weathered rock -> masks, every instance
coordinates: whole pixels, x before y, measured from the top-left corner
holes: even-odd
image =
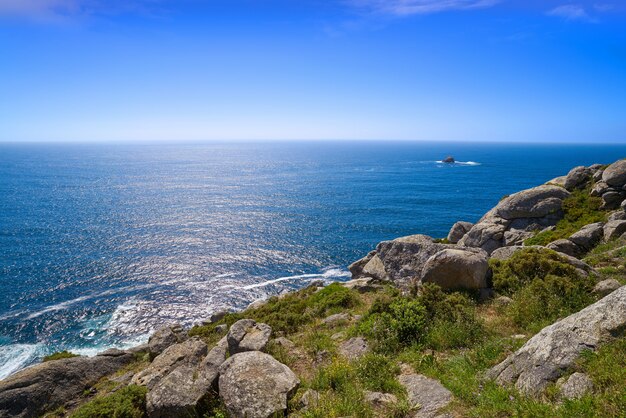
[[[457,249],[445,249],[428,258],[422,270],[421,281],[427,283],[435,283],[445,289],[481,289],[487,286],[486,278],[488,269],[488,255],[485,251],[473,252]]]
[[[602,196],[603,203],[601,209],[609,210],[610,209],[614,209],[618,208],[624,199],[626,195],[622,190],[622,192],[616,191],[607,191]]]
[[[369,391],[365,391],[364,394],[365,401],[369,402],[374,408],[379,409],[383,409],[395,404],[398,400],[396,396],[392,394],[388,393],[375,392]]]
[[[615,211],[610,214],[609,213],[608,219],[607,217],[608,222],[619,220],[626,220],[626,212],[623,210],[618,210],[620,211]],[[624,201],[625,203],[626,201],[626,200]]]
[[[536,230],[540,230],[556,224],[563,216],[562,207],[563,200],[569,196],[569,192],[560,186],[545,185],[519,192],[505,198],[500,203],[481,218],[458,243],[468,247],[479,247],[490,253],[505,245],[513,245],[526,234],[520,233]],[[505,243],[505,232],[509,232],[507,241]]]
[[[301,409],[306,409],[317,406],[319,402],[320,396],[319,392],[312,389],[307,389],[303,394],[301,398],[299,403]]]
[[[170,346],[157,356],[147,368],[139,372],[133,377],[132,382],[134,384],[146,386],[150,390],[164,377],[170,374],[177,368],[182,366],[191,367],[197,366],[204,358],[207,354],[208,348],[206,344],[197,338],[191,338],[186,341]]]
[[[459,221],[454,224],[450,230],[447,238],[450,243],[455,244],[472,228],[473,224],[469,222]]]
[[[623,212],[626,211],[626,200],[625,200],[621,203],[620,207]]]
[[[153,334],[151,336],[148,341],[148,351],[152,359],[153,358],[162,353],[167,348],[172,345],[185,341],[188,337],[187,332],[183,329],[181,325],[177,324],[175,325],[169,326],[159,329]]]
[[[605,183],[601,181],[599,181],[594,185],[589,194],[593,197],[598,197],[602,196],[606,192],[610,191],[610,187]]]
[[[604,241],[608,241],[619,237],[626,232],[626,220],[618,220],[616,221],[612,221],[607,223],[604,227],[603,234],[604,232]]]
[[[564,182],[564,186],[567,190],[572,191],[575,189],[584,187],[591,179],[592,174],[592,170],[584,166],[578,166],[569,171]]]
[[[500,296],[493,300],[494,305],[501,307],[505,307],[510,305],[513,302],[512,298],[505,296]]]
[[[549,382],[555,381],[567,370],[572,366],[583,350],[593,350],[623,334],[626,328],[626,287],[622,287],[606,297],[576,313],[543,329],[528,341],[518,350],[488,372],[487,376],[502,384],[513,384],[521,391],[528,394],[538,394],[545,389]]]
[[[198,415],[198,408],[206,397],[211,396],[211,389],[216,386],[220,365],[225,361],[227,346],[226,338],[223,338],[207,355],[199,364],[185,363],[181,364],[153,385],[146,396],[146,408],[149,418],[184,418]]]
[[[626,182],[626,160],[620,160],[608,166],[604,171],[602,175],[602,180],[610,186],[618,187],[622,187]]]
[[[364,269],[364,272],[380,280],[390,280],[400,287],[407,287],[420,278],[423,267],[427,260],[433,255],[445,248],[455,248],[455,245],[436,243],[431,237],[424,235],[414,235],[403,237],[390,241],[384,241],[378,244],[377,249],[377,255],[373,257]]]
[[[361,259],[354,262],[348,268],[351,273],[353,278],[360,278],[363,274],[363,269],[376,253],[375,251],[371,251],[370,253]]]
[[[574,257],[579,257],[583,253],[583,249],[581,248],[573,242],[568,239],[560,239],[547,244],[546,248],[568,255]]]
[[[567,178],[567,176],[561,176],[554,178],[545,183],[547,185],[556,185],[561,187],[565,187],[565,183]]]
[[[222,310],[214,313],[210,316],[210,322],[212,323],[217,322],[224,318],[224,317],[230,312],[226,310]]]
[[[405,387],[410,405],[415,408],[419,408],[413,417],[428,418],[435,417],[439,411],[450,403],[452,399],[452,394],[438,381],[419,374],[410,374],[408,375],[402,375],[398,377],[398,381]]]
[[[372,292],[382,288],[381,284],[377,283],[376,279],[369,277],[360,277],[362,278],[355,279],[345,282],[342,284],[344,287],[358,291],[359,293],[363,293]]]
[[[228,330],[228,325],[226,324],[220,324],[215,327],[215,332],[218,334],[225,334]]]
[[[591,379],[586,374],[577,372],[572,374],[560,388],[560,393],[563,398],[568,399],[577,399],[592,391],[593,389],[593,383]]]
[[[387,273],[385,269],[385,266],[378,255],[376,253],[362,269],[362,274],[368,277],[373,278],[380,280],[387,280]]]
[[[596,182],[596,183],[602,180],[602,177],[604,169],[601,165],[594,173],[592,177],[594,182]]]
[[[345,357],[351,360],[358,358],[365,354],[368,350],[369,347],[366,340],[361,337],[354,337],[350,339],[341,343],[339,347],[339,353]]]
[[[598,222],[596,223],[588,224],[575,233],[570,236],[569,240],[583,249],[588,251],[592,249],[602,240],[603,234],[603,230],[604,222]]]
[[[273,338],[272,343],[276,346],[282,347],[286,349],[291,349],[295,348],[295,344],[290,340],[284,337],[280,337],[275,339],[274,340]]]
[[[269,355],[258,351],[249,351],[235,354],[220,366],[219,393],[230,415],[235,418],[264,418],[283,413],[287,407],[287,401],[296,391],[300,382],[294,373],[285,365],[279,362]]]
[[[81,396],[85,390],[90,388],[105,376],[112,374],[133,361],[135,357],[130,353],[115,350],[92,357],[78,357],[55,360],[46,362],[29,367],[10,376],[0,382],[0,417],[7,418],[37,417],[48,411],[53,410]]]
[[[621,286],[620,282],[615,279],[606,279],[596,284],[593,290],[593,293],[603,297],[607,295],[620,288]]]
[[[322,323],[328,326],[333,326],[350,321],[351,317],[351,315],[347,313],[337,313],[339,314],[334,314],[329,316],[322,320]]]
[[[272,331],[271,327],[267,324],[259,323],[251,319],[243,319],[236,322],[231,326],[227,336],[229,351],[231,355],[246,351],[263,351],[266,347],[271,335]]]

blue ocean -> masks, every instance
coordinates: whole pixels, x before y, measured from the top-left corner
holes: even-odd
[[[312,280],[349,280],[347,265],[370,251],[379,241],[418,232],[443,238],[456,220],[476,221],[506,194],[546,182],[577,165],[608,163],[626,155],[626,145],[557,145],[388,142],[313,142],[86,144],[0,144],[0,379],[42,358],[45,354],[65,349],[88,355],[109,347],[125,347],[145,341],[151,330],[174,321],[189,326],[209,317],[215,310],[243,308],[255,300],[305,286]],[[445,165],[437,161],[452,154],[459,162]]]

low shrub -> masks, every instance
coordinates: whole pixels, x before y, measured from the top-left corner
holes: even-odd
[[[79,355],[63,350],[64,351],[57,352],[50,355],[44,357],[42,361],[45,362],[62,359],[67,358],[78,357]]]
[[[368,353],[356,361],[355,367],[357,376],[363,387],[367,390],[386,393],[403,393],[404,390],[395,377],[400,371],[398,366],[391,360],[384,355],[373,353]]]
[[[71,415],[71,418],[141,418],[145,416],[145,398],[147,391],[146,387],[134,385],[129,385],[109,395],[95,398],[82,406]]]

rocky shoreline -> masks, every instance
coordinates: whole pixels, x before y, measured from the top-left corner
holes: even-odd
[[[219,412],[234,417],[263,418],[283,414],[311,417],[321,398],[336,396],[339,390],[331,384],[326,394],[302,384],[314,380],[308,375],[332,364],[360,361],[379,341],[358,333],[377,312],[371,301],[392,288],[400,298],[422,297],[423,289],[437,288],[444,292],[466,292],[487,310],[510,304],[514,299],[503,294],[499,267],[515,259],[527,260],[544,253],[564,272],[586,283],[595,302],[548,325],[486,370],[482,378],[531,397],[540,397],[552,385],[557,385],[564,397],[576,398],[592,392],[593,384],[585,373],[571,373],[583,351],[594,351],[624,336],[626,328],[626,290],[622,263],[617,278],[606,278],[599,270],[581,259],[604,243],[622,243],[610,249],[621,257],[626,239],[626,159],[607,166],[574,167],[567,175],[506,197],[474,224],[461,221],[454,224],[445,240],[417,234],[379,243],[374,250],[348,267],[353,279],[345,283],[326,287],[317,282],[305,290],[254,304],[241,313],[218,312],[202,326],[188,331],[172,324],[155,332],[146,344],[127,350],[109,350],[94,357],[68,357],[37,364],[0,381],[0,417],[80,416],[82,406],[96,399],[114,396],[129,388],[138,388],[137,416],[160,417],[217,416]],[[455,395],[443,382],[415,371],[416,367],[399,360],[387,374],[397,387],[397,394],[380,390],[365,390],[353,397],[365,403],[374,416],[463,416],[463,409],[454,408]],[[272,318],[271,304],[280,299],[306,301],[316,298],[292,319],[286,315],[279,320],[297,325],[276,327],[253,319],[254,313],[262,310],[264,317]],[[322,328],[337,351],[316,349],[310,354],[285,336],[317,333]],[[573,217],[580,205],[574,200],[598,202],[594,214],[600,221],[586,213]],[[368,304],[368,310],[358,314],[341,311],[340,306],[351,307]],[[298,315],[308,317],[315,328],[298,327]],[[284,363],[282,356],[291,360],[293,367]],[[585,218],[595,221],[583,225]],[[128,416],[103,414],[94,416]],[[334,304],[338,294],[343,298]]]

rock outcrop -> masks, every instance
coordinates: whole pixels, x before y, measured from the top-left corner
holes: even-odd
[[[251,319],[243,319],[234,323],[230,328],[227,337],[229,352],[231,355],[242,352],[249,351],[264,351],[270,339],[272,331],[271,327],[267,324],[259,323]]]
[[[482,217],[458,243],[467,247],[478,247],[490,253],[500,247],[521,244],[523,240],[531,236],[533,231],[541,230],[554,225],[563,217],[562,206],[563,200],[569,196],[569,192],[562,187],[549,185],[544,185],[516,193],[504,199],[495,207]]]
[[[566,177],[563,185],[567,190],[572,191],[578,188],[584,187],[591,179],[593,173],[591,169],[587,167],[583,166],[579,166],[574,168],[568,173]]]
[[[528,394],[538,394],[545,389],[548,383],[556,381],[565,371],[570,369],[583,350],[593,350],[623,334],[626,329],[626,287],[623,286],[599,301],[570,316],[543,329],[518,350],[488,372],[487,377],[494,379],[501,384],[514,384],[517,389]]]
[[[364,338],[360,337],[354,337],[350,339],[341,343],[339,349],[339,353],[343,356],[351,360],[357,359],[362,356],[368,351],[369,347],[367,342]]]
[[[84,391],[92,386],[105,376],[114,373],[134,360],[134,356],[130,353],[117,350],[109,350],[94,357],[78,357],[49,361],[25,369],[5,379],[0,382],[0,417],[7,418],[37,417],[42,415],[46,411],[54,409],[80,397]]]
[[[292,371],[285,365],[279,362],[269,355],[258,351],[249,351],[233,355],[220,367],[219,388],[219,393],[230,415],[235,418],[266,418],[281,414],[287,407],[287,402],[298,388],[300,381]]]
[[[626,233],[626,220],[618,220],[612,221],[607,223],[604,227],[603,233],[605,242],[619,237]]]
[[[559,387],[561,396],[566,399],[577,399],[592,391],[593,389],[593,383],[591,379],[586,374],[577,372],[574,373]]]
[[[177,325],[168,326],[160,329],[153,333],[149,339],[147,346],[151,358],[154,358],[160,354],[171,345],[185,341],[189,337],[181,325],[175,324]]]
[[[447,239],[450,243],[455,244],[459,242],[463,237],[473,226],[473,224],[469,222],[459,221],[454,224],[450,230]]]
[[[425,283],[434,283],[445,289],[479,289],[487,287],[487,283],[486,278],[489,267],[487,253],[483,251],[466,251],[462,249],[453,249],[449,248],[441,251],[430,257],[426,262],[422,270],[421,281]]]
[[[397,380],[406,389],[409,402],[411,407],[417,409],[414,418],[431,418],[437,416],[439,411],[450,403],[452,399],[452,393],[447,389],[438,381],[419,374],[400,375]]]

